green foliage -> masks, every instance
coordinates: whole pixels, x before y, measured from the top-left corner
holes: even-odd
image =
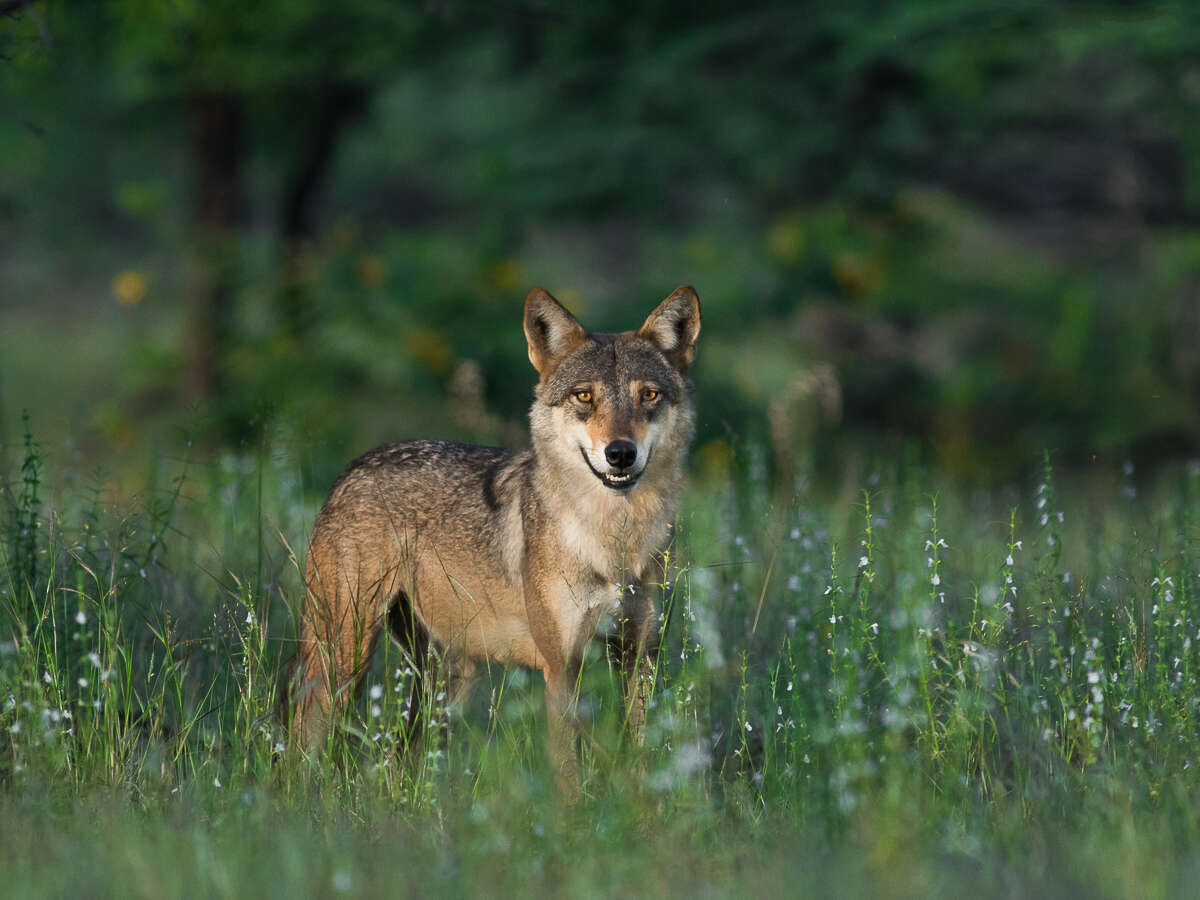
[[[938,2],[820,6],[443,4],[427,9],[377,0],[245,3],[39,2],[0,20],[0,409],[37,409],[40,433],[0,418],[8,464],[0,545],[0,866],[11,894],[218,895],[363,893],[699,895],[819,893],[1163,896],[1184,894],[1197,865],[1200,473],[1162,460],[1196,455],[1200,366],[1196,295],[1200,20],[1187,4]],[[595,329],[631,328],[679,282],[695,283],[703,300],[696,476],[661,585],[664,641],[647,749],[622,748],[617,679],[600,652],[584,668],[586,800],[563,809],[547,776],[539,679],[494,669],[466,708],[446,706],[446,684],[426,684],[425,716],[407,722],[412,673],[389,645],[320,764],[290,756],[275,708],[295,629],[302,551],[319,499],[344,461],[380,440],[427,435],[519,444],[532,383],[517,313],[525,290],[542,282]],[[197,102],[217,97],[230,113],[227,185],[245,194],[217,241],[198,237]],[[220,392],[187,394],[201,283],[222,281]]]
[[[12,566],[24,551],[20,533],[4,532],[0,646],[0,855],[17,893],[42,894],[99,882],[139,895],[226,894],[269,879],[271,892],[376,892],[437,883],[454,893],[525,891],[530,882],[573,892],[661,894],[838,883],[873,891],[928,894],[958,889],[1164,896],[1180,892],[1196,855],[1197,591],[1200,474],[1194,467],[1140,480],[1131,468],[1064,478],[1046,457],[1042,476],[1029,486],[968,493],[924,469],[883,459],[865,494],[773,493],[753,446],[746,475],[699,485],[689,494],[661,582],[663,645],[646,749],[623,747],[618,679],[601,651],[592,654],[583,674],[585,800],[572,810],[557,801],[544,751],[540,683],[520,670],[491,669],[467,705],[447,707],[447,685],[427,683],[426,716],[407,722],[413,673],[388,644],[321,762],[289,754],[276,712],[301,586],[297,554],[313,516],[288,445],[271,441],[255,454],[160,462],[163,488],[142,511],[120,512],[75,487],[40,508],[28,486],[15,491],[17,521],[35,523],[37,570]],[[28,439],[23,471],[44,482],[36,444]]]
[[[542,282],[600,327],[626,327],[680,281],[696,283],[704,303],[701,440],[724,440],[727,430],[771,439],[781,461],[797,442],[830,459],[861,436],[919,438],[937,461],[964,477],[1006,476],[1048,445],[1069,460],[1192,453],[1198,445],[1194,278],[1197,138],[1193,123],[1200,24],[1188,5],[947,2],[734,8],[669,2],[559,10],[537,4],[417,9],[380,0],[245,4],[38,2],[3,24],[0,205],[6,292],[31,321],[4,321],[0,352],[19,355],[31,328],[43,342],[61,341],[62,318],[86,323],[87,349],[126,374],[106,402],[140,412],[126,428],[77,387],[68,390],[72,433],[92,428],[111,452],[130,427],[162,428],[198,410],[222,440],[251,441],[266,422],[320,436],[344,435],[351,448],[427,429],[506,441],[529,395],[514,309],[527,288]],[[226,149],[246,206],[215,260],[197,238],[196,102],[218,96],[242,125]],[[219,392],[199,399],[187,393],[199,268],[229,283]],[[440,412],[462,363],[481,374],[487,418],[465,426]],[[37,373],[14,365],[4,384],[19,408],[46,387]],[[385,429],[377,421],[381,405],[395,410]]]

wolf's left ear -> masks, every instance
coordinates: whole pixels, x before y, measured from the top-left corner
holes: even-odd
[[[674,291],[652,312],[638,332],[639,336],[652,341],[676,368],[684,372],[694,359],[694,345],[700,331],[701,317],[699,300],[695,290],[690,286],[681,286]]]
[[[548,377],[562,359],[586,339],[586,334],[574,316],[543,288],[535,287],[527,295],[524,307],[524,331],[527,339],[529,360],[543,378]]]

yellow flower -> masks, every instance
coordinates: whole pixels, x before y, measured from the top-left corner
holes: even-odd
[[[710,479],[727,479],[733,460],[733,449],[728,443],[720,439],[713,439],[703,445],[697,453],[697,463],[703,477]]]
[[[885,279],[883,267],[876,261],[865,256],[851,252],[843,252],[836,255],[832,263],[834,277],[850,299],[858,299],[878,292],[883,286]]]
[[[453,350],[444,336],[440,333],[431,329],[415,327],[407,335],[405,341],[407,353],[418,361],[426,370],[436,374],[445,374],[450,370],[453,359]]]
[[[768,251],[772,258],[781,263],[790,264],[797,262],[805,252],[806,244],[806,236],[804,222],[797,216],[786,216],[778,219],[768,229],[766,238]]]
[[[147,289],[147,280],[144,273],[135,269],[129,269],[119,272],[112,280],[112,293],[119,304],[123,306],[134,306],[140,303],[146,295]]]
[[[489,274],[489,279],[496,288],[503,292],[510,292],[518,289],[523,285],[524,279],[523,269],[518,261],[514,259],[506,259],[493,267]]]
[[[381,287],[386,281],[388,274],[388,268],[386,262],[380,257],[373,254],[361,254],[356,261],[356,273],[360,283],[367,287],[376,288]]]

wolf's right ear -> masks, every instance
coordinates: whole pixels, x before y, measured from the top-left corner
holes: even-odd
[[[681,286],[674,291],[651,313],[637,334],[653,342],[675,367],[685,372],[695,357],[695,342],[700,331],[700,303],[695,290],[690,286]]]
[[[543,288],[535,287],[527,295],[524,306],[524,331],[527,339],[529,360],[543,378],[551,373],[561,359],[581,344],[587,338],[584,330],[574,316]]]

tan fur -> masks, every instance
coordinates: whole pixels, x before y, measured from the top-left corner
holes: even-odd
[[[676,510],[693,418],[686,372],[699,328],[699,302],[692,288],[679,288],[652,313],[639,332],[588,336],[572,316],[542,289],[531,290],[524,307],[530,359],[541,375],[530,416],[532,447],[523,454],[442,442],[420,442],[383,447],[356,461],[338,481],[315,522],[306,572],[308,590],[293,688],[292,734],[309,751],[322,745],[333,713],[362,682],[378,637],[389,621],[419,667],[430,643],[465,682],[479,661],[541,669],[546,681],[551,757],[561,784],[569,790],[578,787],[572,693],[584,649],[604,616],[617,616],[631,735],[640,743],[653,668],[656,610],[648,586],[655,557],[665,546]],[[606,457],[616,442],[633,442],[632,464],[623,468]],[[643,399],[647,384],[662,392],[656,401]],[[590,403],[579,400],[580,387],[587,387]]]

